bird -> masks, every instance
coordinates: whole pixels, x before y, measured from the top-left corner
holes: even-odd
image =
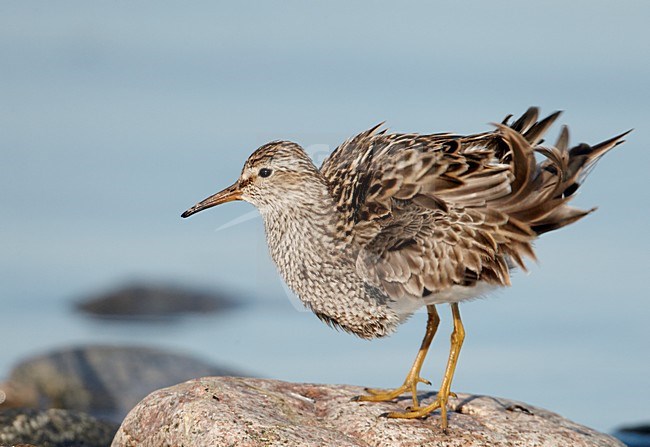
[[[539,108],[531,107],[515,121],[510,114],[490,131],[469,135],[449,133],[389,133],[383,122],[341,143],[318,168],[300,145],[289,141],[273,141],[258,148],[247,158],[237,182],[182,212],[183,218],[223,203],[240,200],[253,204],[262,215],[270,254],[284,280],[305,305],[324,323],[365,339],[386,337],[421,307],[427,309],[427,322],[424,338],[402,385],[391,390],[365,388],[366,394],[355,397],[355,401],[388,402],[408,392],[413,402],[406,410],[386,413],[389,418],[425,418],[440,409],[440,425],[445,431],[448,427],[447,408],[449,398],[456,396],[450,388],[465,335],[458,305],[510,285],[513,271],[527,269],[526,261],[536,260],[532,243],[541,235],[574,223],[596,209],[583,210],[568,205],[597,161],[610,150],[622,143],[629,131],[592,146],[584,143],[570,147],[568,127],[562,126],[555,145],[544,144],[544,135],[561,114],[561,110],[539,120]],[[450,305],[453,322],[450,349],[443,380],[432,404],[420,405],[416,389],[420,383],[432,384],[419,375],[440,321],[437,305]]]

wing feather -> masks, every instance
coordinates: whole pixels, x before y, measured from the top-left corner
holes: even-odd
[[[558,111],[539,121],[537,108],[531,108],[510,126],[508,117],[492,132],[463,136],[448,133],[427,135],[407,134],[389,134],[378,125],[344,142],[323,164],[321,171],[329,183],[351,245],[357,250],[357,271],[369,284],[380,288],[392,298],[425,296],[438,293],[458,285],[470,287],[480,282],[498,285],[509,285],[511,264],[525,268],[524,258],[535,258],[531,243],[538,235],[574,222],[590,212],[569,207],[567,203],[598,159],[621,142],[624,133],[592,147],[584,144],[569,149],[569,130],[564,126],[554,147],[540,146],[543,136],[560,115]],[[535,153],[545,158],[538,164]]]

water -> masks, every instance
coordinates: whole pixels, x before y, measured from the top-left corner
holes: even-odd
[[[318,6],[296,2],[255,6],[194,3],[192,8],[173,4],[58,2],[1,2],[0,6],[0,236],[1,334],[0,376],[24,356],[72,344],[110,342],[157,346],[184,351],[255,374],[287,380],[393,386],[402,382],[424,330],[424,314],[417,315],[387,340],[368,342],[329,329],[288,297],[267,255],[259,218],[214,231],[251,211],[247,204],[232,204],[182,222],[181,211],[236,179],[247,154],[266,141],[279,138],[297,140],[318,156],[352,134],[386,119],[392,130],[474,132],[488,129],[487,123],[535,104],[547,112],[563,108],[575,141],[595,142],[635,126],[627,144],[602,160],[575,203],[583,207],[600,206],[598,212],[572,227],[543,237],[537,245],[541,265],[515,277],[514,288],[462,307],[468,335],[455,382],[456,390],[508,397],[547,407],[575,420],[603,430],[648,418],[650,403],[649,319],[647,242],[649,139],[647,129],[650,32],[645,24],[650,8],[646,2],[546,2],[544,8],[500,2],[485,4],[377,4],[372,8],[335,1]],[[167,325],[112,324],[83,319],[69,310],[72,300],[123,281],[140,278],[166,280],[228,290],[250,304],[224,316],[189,318]],[[423,374],[437,384],[446,358],[449,316],[444,310],[440,336],[435,342]]]

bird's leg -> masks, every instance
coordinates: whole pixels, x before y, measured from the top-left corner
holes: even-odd
[[[412,410],[419,407],[417,395],[417,387],[418,383],[425,383],[430,385],[430,382],[420,377],[420,372],[432,340],[437,330],[440,320],[436,309],[434,305],[427,305],[428,317],[426,331],[420,348],[413,364],[402,386],[390,391],[373,389],[366,389],[369,395],[358,396],[353,400],[362,401],[370,401],[375,402],[392,400],[404,393],[410,391],[412,395],[413,403]]]
[[[458,359],[459,354],[465,335],[465,331],[461,319],[457,302],[451,304],[454,328],[451,337],[451,347],[448,361],[444,377],[439,391],[434,402],[427,406],[421,407],[404,412],[393,412],[386,414],[387,417],[396,418],[417,418],[426,416],[440,407],[441,413],[441,427],[446,430],[447,426],[447,402],[450,395],[454,395],[450,391],[452,381]]]

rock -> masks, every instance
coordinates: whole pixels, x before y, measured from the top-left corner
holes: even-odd
[[[621,447],[621,443],[611,437],[570,421],[552,412],[510,400],[485,396],[460,394],[452,403],[447,434],[439,428],[439,412],[424,420],[398,420],[379,417],[384,412],[402,410],[411,402],[406,397],[395,403],[352,403],[351,398],[363,392],[361,387],[305,384],[297,384],[271,380],[228,377],[205,377],[157,391],[149,395],[128,414],[112,443],[112,447],[157,447],[163,445],[208,446],[327,446],[348,447],[391,446],[572,446]],[[433,392],[424,396],[425,403],[431,400]]]
[[[616,430],[613,435],[624,443],[629,447],[650,447],[650,424],[641,424],[639,425],[635,425],[622,427]]]
[[[36,445],[40,447],[108,447],[119,425],[100,421],[86,414],[57,409],[42,410],[14,408],[0,411],[0,445]]]
[[[93,316],[103,318],[137,320],[173,317],[190,313],[211,313],[223,310],[234,306],[235,301],[216,294],[173,286],[154,284],[131,284],[85,300],[76,304],[77,309]]]
[[[61,408],[86,412],[100,418],[120,422],[130,409],[151,391],[183,381],[207,375],[233,375],[233,371],[215,366],[192,357],[156,349],[139,347],[123,347],[94,345],[57,351],[23,361],[13,369],[8,380],[0,385],[0,396],[4,395],[4,399],[0,399],[0,408],[14,407],[51,408]]]

